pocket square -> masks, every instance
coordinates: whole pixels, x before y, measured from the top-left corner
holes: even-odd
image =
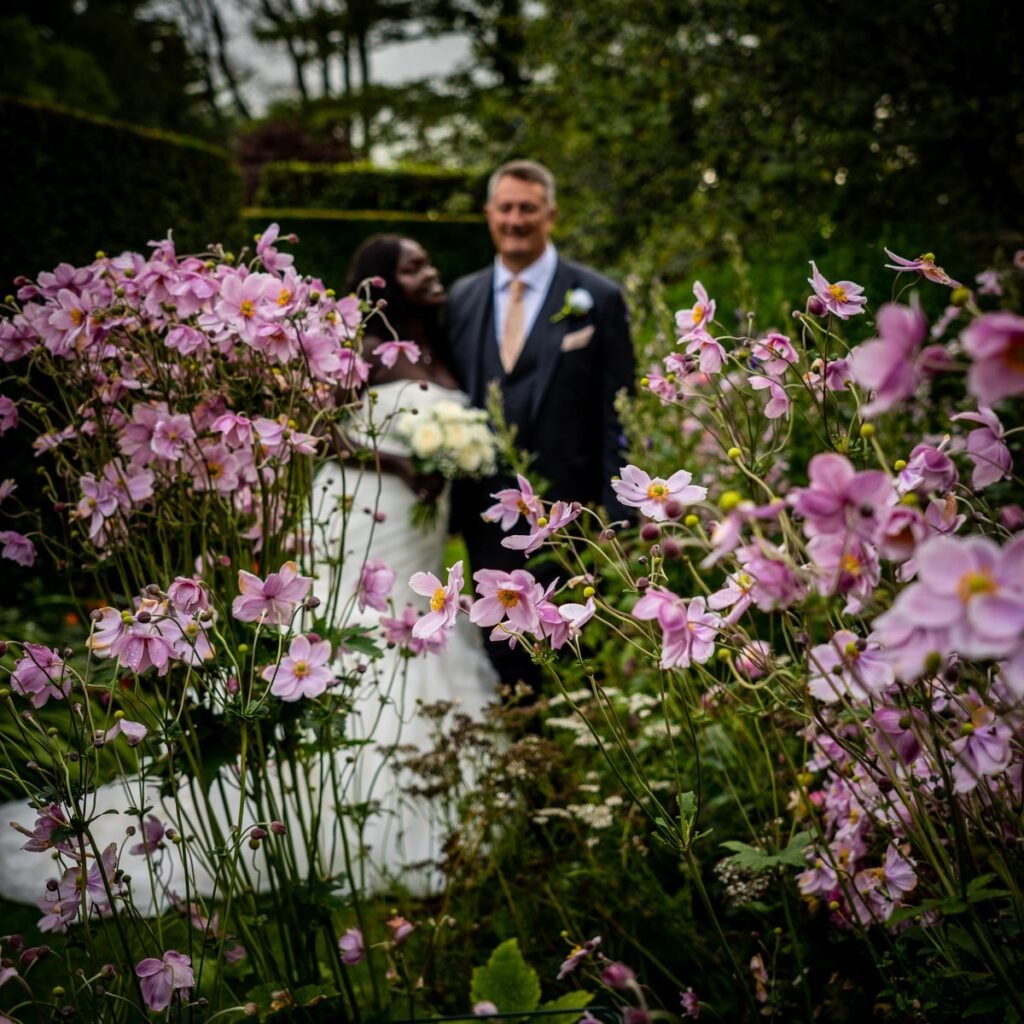
[[[588,345],[594,332],[594,325],[588,325],[580,329],[566,334],[561,341],[560,351],[567,352],[581,349]]]

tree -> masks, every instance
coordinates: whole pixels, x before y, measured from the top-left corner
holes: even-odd
[[[46,100],[133,122],[178,131],[205,132],[210,128],[212,111],[207,96],[194,90],[203,72],[175,21],[156,12],[152,0],[91,0],[86,4],[60,0],[40,4],[27,0],[9,0],[0,23],[0,44],[6,54],[0,84],[8,94]]]

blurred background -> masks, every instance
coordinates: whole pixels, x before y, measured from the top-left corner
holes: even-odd
[[[994,0],[916,0],[884,5],[821,0],[52,0],[7,0],[0,18],[1,167],[8,195],[0,254],[3,280],[90,258],[96,250],[140,249],[172,228],[181,252],[221,240],[235,247],[273,220],[299,235],[298,268],[338,286],[353,247],[374,230],[394,230],[422,240],[448,280],[485,262],[491,254],[480,211],[487,172],[504,159],[526,155],[547,162],[558,176],[561,249],[616,275],[657,276],[684,292],[697,276],[712,288],[735,288],[738,302],[780,304],[800,297],[811,257],[833,278],[881,271],[882,244],[910,257],[931,250],[956,277],[1020,246],[1024,206],[1024,62],[1012,5]]]

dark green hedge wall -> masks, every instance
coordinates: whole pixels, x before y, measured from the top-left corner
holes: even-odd
[[[387,169],[364,163],[326,165],[295,162],[273,162],[263,168],[255,202],[258,207],[313,208],[355,211],[378,209],[403,212],[461,214],[475,213],[482,208],[487,180],[481,174],[424,166],[407,166]]]
[[[130,126],[37,103],[0,97],[0,171],[7,199],[0,223],[0,281],[6,291],[17,274],[34,275],[63,261],[77,263],[91,260],[97,250],[119,252],[128,249],[144,251],[148,241],[162,237],[172,228],[180,253],[221,241],[233,246],[241,240],[242,180],[227,153],[198,141]]]
[[[485,221],[481,216],[436,216],[382,212],[262,208],[244,210],[249,239],[273,222],[280,223],[282,234],[293,232],[299,237],[299,245],[281,247],[295,253],[297,269],[302,273],[319,276],[329,288],[342,289],[352,254],[361,242],[375,233],[389,233],[410,237],[420,242],[429,253],[446,284],[489,263],[493,258],[493,251]]]

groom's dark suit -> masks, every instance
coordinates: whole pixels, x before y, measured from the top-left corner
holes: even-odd
[[[451,289],[448,310],[448,329],[455,372],[474,405],[484,406],[490,381],[500,381],[507,421],[517,427],[517,445],[536,455],[530,471],[550,483],[546,499],[603,504],[615,519],[626,514],[616,500],[609,482],[623,464],[621,427],[614,409],[614,397],[622,389],[631,390],[636,372],[626,304],[617,285],[588,268],[559,258],[553,280],[515,366],[509,374],[502,369],[495,324],[493,266],[457,281]],[[494,501],[488,496],[501,488],[515,485],[511,479],[498,477],[478,482],[462,481],[454,493],[455,525],[463,533],[473,571],[483,568],[511,569],[522,565],[522,554],[502,547],[503,530],[479,517]],[[506,659],[507,644],[488,644],[488,650],[507,683],[512,672],[534,683],[538,675],[521,654],[511,665]],[[588,313],[559,318],[568,291],[584,289],[594,302]]]

